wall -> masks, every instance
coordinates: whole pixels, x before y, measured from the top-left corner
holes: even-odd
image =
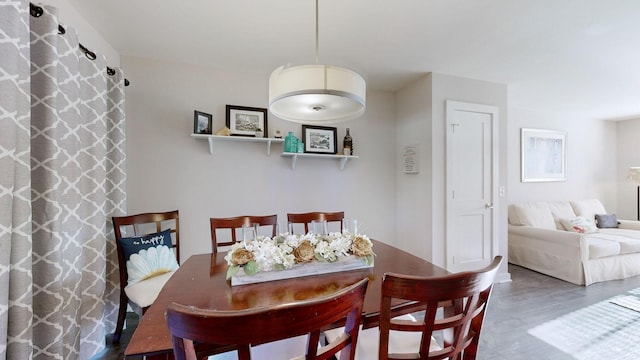
[[[617,208],[617,173],[616,126],[615,122],[597,119],[585,119],[569,114],[534,111],[513,108],[509,110],[509,127],[508,148],[509,184],[508,195],[509,203],[525,201],[570,200],[594,198],[600,199],[608,211],[614,212]],[[567,132],[567,182],[522,183],[520,177],[520,132],[522,127],[561,130]]]
[[[397,188],[396,193],[398,205],[397,212],[397,240],[400,247],[427,260],[432,258],[432,220],[433,216],[432,199],[432,126],[431,103],[432,75],[428,74],[420,79],[406,86],[396,94],[397,109],[396,148],[396,174]],[[415,174],[404,174],[403,169],[403,148],[409,145],[419,145],[418,166],[419,172]]]
[[[266,145],[257,143],[219,142],[214,144],[214,154],[210,156],[207,142],[189,137],[193,130],[193,111],[197,110],[213,114],[214,132],[225,125],[225,104],[266,108],[268,97],[268,74],[243,73],[213,68],[169,63],[123,56],[122,67],[133,85],[127,88],[126,110],[127,114],[127,184],[129,213],[178,209],[181,213],[182,261],[192,254],[211,252],[209,217],[224,217],[250,214],[263,215],[276,213],[283,228],[286,223],[286,212],[327,211],[345,211],[345,216],[358,218],[363,234],[393,244],[395,232],[396,196],[395,159],[395,110],[393,93],[371,91],[367,92],[367,110],[361,118],[337,125],[340,151],[346,127],[350,127],[355,153],[361,158],[349,162],[341,172],[336,159],[299,159],[295,170],[291,169],[291,161],[280,156],[282,144],[273,145],[271,156],[266,156]],[[269,132],[279,130],[284,134],[291,130],[301,137],[301,125],[268,117]]]
[[[607,211],[615,212],[619,218],[626,219],[637,219],[637,188],[638,184],[628,178],[628,167],[640,167],[640,141],[638,141],[638,134],[640,134],[640,119],[634,119],[616,122],[617,150],[617,209],[612,209]]]
[[[90,23],[86,21],[78,11],[66,0],[46,0],[44,4],[54,6],[58,9],[58,15],[61,24],[65,27],[72,26],[77,32],[80,43],[98,54],[102,54],[106,57],[108,66],[116,67],[120,65],[120,55],[102,36]]]

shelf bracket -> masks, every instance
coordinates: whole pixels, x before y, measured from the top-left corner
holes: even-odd
[[[270,154],[271,144],[272,143],[271,140],[268,140],[267,143],[267,156],[271,155]]]
[[[340,170],[342,171],[344,168],[349,158],[347,157],[345,157],[340,159]]]
[[[208,140],[209,148],[210,155],[213,155],[214,151],[213,150],[213,139],[214,138],[210,137],[206,140]]]
[[[295,169],[296,164],[298,157],[297,155],[293,155],[292,158],[292,163],[291,165],[292,169]]]

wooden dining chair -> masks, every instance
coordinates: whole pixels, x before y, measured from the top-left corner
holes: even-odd
[[[342,231],[343,226],[344,212],[342,211],[340,212],[319,212],[297,213],[288,213],[287,216],[288,223],[292,226],[294,224],[304,224],[304,232],[307,233],[309,232],[309,224],[313,221],[327,221],[327,223],[334,222],[339,222],[339,227],[338,231]]]
[[[324,297],[274,306],[234,311],[204,310],[171,302],[166,312],[167,322],[172,338],[174,353],[177,360],[196,360],[195,343],[200,345],[215,344],[219,346],[236,345],[239,360],[251,360],[252,346],[303,335],[307,336],[306,348],[299,352],[306,351],[305,356],[296,359],[318,360],[331,359],[337,352],[341,353],[340,360],[354,359],[365,295],[369,279],[365,278],[356,283],[333,294]],[[344,331],[332,342],[323,346],[319,346],[322,329],[346,319]],[[277,354],[269,353],[268,359],[282,359]]]
[[[497,256],[491,264],[481,270],[457,273],[438,277],[424,277],[387,273],[383,276],[382,286],[379,330],[374,328],[361,331],[355,358],[361,360],[376,359],[456,359],[469,360],[476,359],[480,334],[489,298],[498,268],[502,260],[502,256]],[[399,316],[394,311],[394,306],[398,300],[408,300],[423,304],[423,310],[415,313]],[[330,341],[339,336],[339,329],[325,331],[325,337]],[[444,339],[440,344],[435,338]]]
[[[114,216],[112,219],[117,249],[120,280],[120,297],[117,324],[112,341],[115,344],[119,343],[123,328],[128,303],[141,316],[153,302],[164,285],[174,271],[168,271],[157,276],[142,280],[133,284],[129,284],[130,276],[127,270],[128,239],[144,238],[168,230],[171,246],[169,246],[175,255],[175,268],[179,262],[179,246],[180,242],[179,221],[179,210],[157,213],[143,213],[125,216]]]
[[[229,246],[243,239],[237,239],[236,230],[242,228],[244,225],[249,226],[252,224],[260,224],[260,227],[267,226],[271,226],[270,236],[277,236],[277,215],[255,216],[246,215],[244,216],[240,216],[224,218],[210,218],[211,237],[212,245],[212,252],[217,253],[219,247]],[[223,230],[221,229],[229,230],[231,235],[221,240],[218,237],[218,230]]]

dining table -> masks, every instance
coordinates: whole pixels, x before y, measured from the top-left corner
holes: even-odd
[[[365,277],[369,279],[368,287],[363,308],[362,328],[378,327],[381,295],[381,284],[384,273],[396,273],[423,276],[439,276],[448,274],[449,272],[417,256],[385,243],[372,239],[375,260],[373,267],[264,282],[232,286],[230,280],[226,279],[228,265],[224,258],[225,252],[193,255],[183,263],[167,282],[152,305],[147,310],[140,320],[125,350],[125,358],[146,356],[146,359],[173,359],[171,335],[165,318],[166,309],[170,303],[174,302],[203,309],[234,310],[274,306],[281,304],[327,296],[356,282]],[[409,313],[418,309],[417,304],[401,300],[393,304],[395,314]],[[221,348],[202,348],[201,353],[211,353],[232,350]]]

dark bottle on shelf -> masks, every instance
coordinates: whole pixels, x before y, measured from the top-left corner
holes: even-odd
[[[353,143],[352,138],[350,134],[350,129],[348,128],[346,128],[346,134],[343,141],[343,147],[344,149],[349,148],[350,150],[350,154],[347,155],[352,155],[354,154]]]

